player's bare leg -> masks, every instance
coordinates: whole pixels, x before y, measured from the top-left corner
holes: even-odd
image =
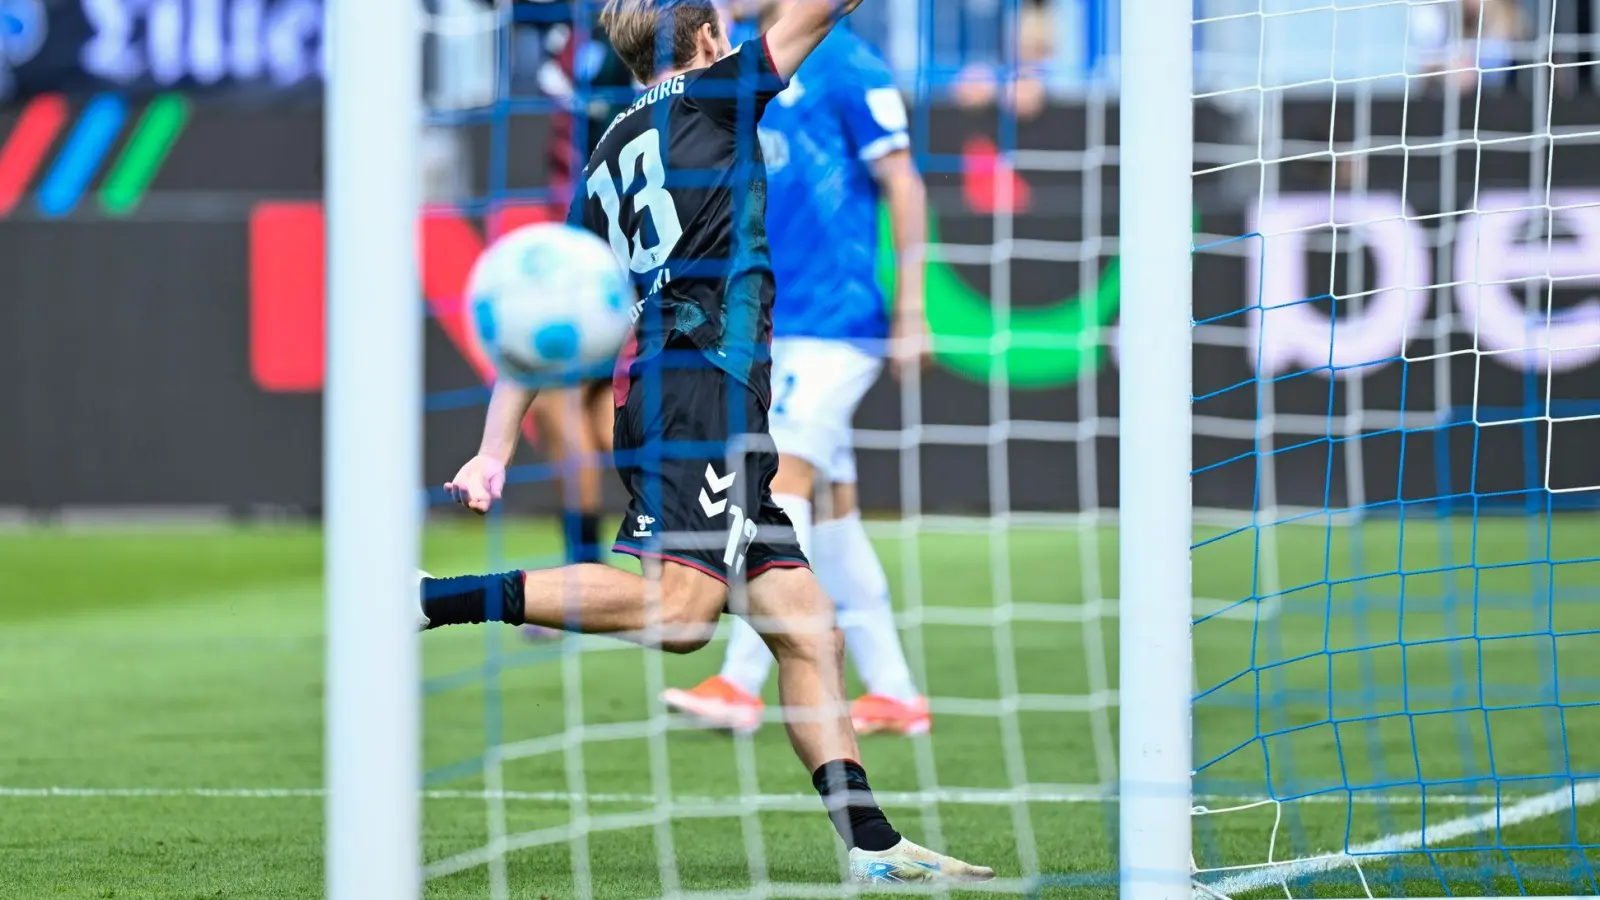
[[[701,727],[741,734],[754,733],[761,725],[765,705],[760,695],[770,673],[774,655],[756,632],[742,623],[734,623],[720,672],[689,689],[670,688],[662,692],[661,699],[671,709],[686,716]],[[778,469],[771,486],[773,498],[792,522],[800,549],[810,558],[812,547],[812,495],[817,472],[808,460],[780,453]]]
[[[808,769],[838,831],[850,848],[850,878],[864,882],[981,881],[992,879],[993,871],[921,848],[895,831],[873,797],[860,758],[856,735],[847,712],[843,675],[843,636],[834,624],[834,607],[809,569],[774,569],[752,580],[749,586],[749,615],[777,660],[785,723],[794,751]]]
[[[749,587],[750,615],[763,625],[777,661],[789,735],[797,756],[806,765],[840,835],[850,846],[851,878],[860,881],[988,880],[993,871],[934,853],[899,836],[872,798],[845,703],[841,666],[842,639],[834,627],[832,605],[807,569],[775,569],[755,579]],[[707,644],[728,596],[725,584],[691,567],[668,561],[660,565],[657,585],[637,575],[601,565],[586,564],[547,570],[440,579],[424,578],[420,591],[426,627],[494,621],[516,624],[532,623],[592,634],[610,634],[675,653],[691,653]]]
[[[722,668],[719,673],[688,689],[670,688],[662,693],[662,700],[670,709],[683,714],[703,727],[743,734],[753,733],[761,726],[764,703],[760,695],[771,669],[774,656],[757,632],[737,622],[731,633]],[[810,554],[812,513],[810,499],[815,478],[815,469],[808,461],[780,453],[778,470],[771,485],[773,499],[787,514],[795,530],[797,542],[804,553]]]
[[[614,403],[610,384],[600,383],[585,388],[583,395],[583,417],[588,433],[589,446],[596,452],[609,456],[613,452],[614,436]],[[602,501],[598,478],[594,495],[594,509],[598,510]]]
[[[585,633],[611,635],[674,653],[689,653],[701,648],[711,639],[726,598],[726,587],[719,581],[690,567],[668,562],[661,564],[658,584],[653,587],[645,577],[600,564],[580,564],[551,569],[449,578],[425,578],[422,585],[423,612],[430,628],[495,621]]]
[[[800,545],[812,562],[820,584],[836,606],[848,650],[869,691],[850,705],[850,715],[857,733],[926,734],[932,726],[928,703],[913,683],[894,620],[886,577],[860,523],[856,487],[853,483],[820,484],[817,468],[802,458],[782,454],[773,485],[774,499],[795,523]],[[690,689],[671,688],[661,694],[667,706],[705,727],[745,734],[759,729],[765,704],[759,696],[774,657],[751,629],[737,625],[733,628],[721,672]],[[815,524],[811,503],[798,500],[815,494],[819,499]]]
[[[694,652],[709,640],[728,597],[724,583],[689,566],[666,560],[659,564],[659,586],[653,591],[648,579],[607,566],[585,565],[495,575],[423,579],[423,609],[431,627],[497,620],[517,624],[530,623],[584,633],[614,635],[677,653]],[[807,568],[775,569],[749,583],[750,614],[761,626],[780,666],[780,690],[787,708],[795,711],[786,717],[795,752],[811,772],[831,760],[858,759],[859,751],[846,709],[841,664],[842,638],[834,626],[832,606]]]
[[[543,448],[548,461],[559,471],[562,491],[563,527],[569,562],[599,562],[598,523],[602,499],[600,453],[609,449],[609,439],[604,446],[597,441],[597,429],[592,421],[591,390],[586,386],[542,392],[532,403],[532,413],[539,427]]]
[[[786,728],[796,753],[811,772],[830,760],[860,759],[859,747],[848,717],[842,668],[843,638],[836,626],[833,606],[809,569],[776,569],[763,574],[749,583],[749,618],[778,662],[779,686]]]

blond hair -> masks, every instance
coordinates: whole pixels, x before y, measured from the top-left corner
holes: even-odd
[[[621,60],[642,83],[650,84],[661,69],[686,67],[696,57],[696,37],[701,28],[709,24],[715,36],[721,32],[720,18],[712,0],[608,0],[600,18],[600,24]],[[670,60],[665,58],[666,54],[659,51],[670,51]]]

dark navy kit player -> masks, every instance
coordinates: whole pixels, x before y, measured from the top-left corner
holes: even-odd
[[[668,77],[649,88],[606,129],[583,174],[569,221],[609,239],[617,256],[633,272],[642,300],[634,343],[615,382],[618,469],[633,498],[614,549],[688,566],[721,581],[740,575],[753,580],[771,568],[807,566],[790,522],[769,494],[778,459],[772,448],[756,448],[730,466],[726,443],[737,435],[765,435],[770,397],[770,346],[775,289],[766,239],[765,170],[754,124],[784,85],[763,41],[752,40],[707,67]],[[636,528],[641,519],[653,520],[653,528]]]
[[[745,579],[747,615],[776,657],[789,737],[849,850],[851,878],[858,881],[988,880],[994,873],[920,847],[897,833],[872,797],[847,709],[834,605],[818,585],[769,486],[778,464],[767,433],[774,282],[766,239],[766,180],[756,126],[765,108],[838,20],[862,0],[806,0],[795,4],[763,37],[733,48],[713,0],[611,0],[601,22],[618,54],[647,90],[606,128],[576,186],[571,221],[609,241],[618,259],[631,270],[641,297],[635,333],[615,376],[615,442],[619,471],[632,497],[616,549],[646,558],[647,578],[598,564],[424,580],[421,589],[423,627],[498,621],[613,635],[672,652],[691,652],[707,644],[729,600],[728,579]],[[480,451],[446,487],[466,506],[485,513],[504,488],[504,470],[534,392],[501,382],[491,397]]]

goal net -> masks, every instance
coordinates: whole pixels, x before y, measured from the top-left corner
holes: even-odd
[[[1600,332],[1593,306],[1597,214],[1593,46],[1572,33],[1575,10],[1556,2],[1216,3],[1199,4],[1196,124],[1213,117],[1218,132],[1195,143],[1194,182],[1201,219],[1195,261],[1195,594],[1223,601],[1195,616],[1195,857],[1198,891],[1208,895],[1370,896],[1594,893],[1600,683],[1594,505],[1600,474],[1592,453]],[[1243,305],[1210,289],[1217,280],[1247,285]]]
[[[1590,862],[1600,790],[1600,528],[1593,521],[1600,320],[1588,295],[1600,277],[1600,117],[1583,43],[1569,34],[1558,2],[1200,2],[1195,5],[1193,433],[1193,891],[1205,897],[1596,893]],[[914,673],[934,712],[932,735],[862,741],[878,799],[907,835],[996,867],[999,894],[1106,897],[1118,882],[1118,716],[1119,621],[1118,562],[1119,347],[1119,249],[1140,236],[1118,234],[1118,61],[1089,59],[1063,90],[1027,48],[1046,25],[1032,2],[880,4],[916,14],[915,42],[871,19],[868,0],[859,28],[883,38],[912,106],[913,151],[928,180],[933,223],[926,304],[938,351],[929,369],[877,384],[856,418],[861,495]],[[723,642],[681,659],[589,637],[534,641],[507,629],[429,635],[425,648],[425,857],[430,896],[579,898],[841,896],[842,850],[776,720],[772,686],[765,728],[737,739],[696,730],[668,714],[658,695],[716,672]],[[566,85],[514,68],[530,46],[560,47],[558,4],[440,5],[432,32],[488,51],[497,64],[434,100],[435,200],[489,235],[562,206],[544,161],[551,138],[550,117],[594,108],[608,95],[576,69]],[[555,510],[561,468],[526,450],[512,471],[508,511],[479,524],[436,514],[425,559],[436,573],[559,564]],[[483,372],[430,364],[429,414],[459,423],[460,442],[427,448],[428,478],[440,483],[473,451]],[[459,325],[448,302],[434,304],[436,346]],[[993,67],[971,67],[969,43],[993,38]],[[1116,21],[1082,21],[1114,50]]]
[[[912,4],[924,25],[899,76],[910,101],[914,154],[928,175],[934,244],[929,253],[927,302],[938,358],[925,372],[881,379],[856,417],[860,490],[915,679],[932,703],[932,736],[866,738],[862,749],[877,798],[908,837],[998,866],[997,890],[1015,895],[1114,883],[1115,564],[1109,524],[1115,480],[1110,339],[1117,287],[1107,161],[1116,108],[1103,82],[1067,108],[1028,111],[1009,101],[956,107],[948,90],[959,74],[979,94],[994,87],[995,74],[963,69],[962,21],[941,4]],[[579,898],[845,896],[842,849],[777,720],[775,684],[769,684],[767,723],[752,738],[699,732],[669,715],[657,697],[665,687],[688,687],[718,670],[724,642],[682,659],[608,640],[572,637],[534,642],[507,628],[483,633],[430,633],[425,643],[425,857],[430,888],[442,896]],[[563,203],[545,165],[553,116],[580,113],[568,139],[583,144],[586,112],[617,92],[584,80],[588,22],[540,25],[567,4],[519,4],[433,15],[433,33],[467,44],[490,35],[502,67],[486,98],[468,72],[449,90],[433,90],[432,146],[450,163],[431,170],[435,217],[470,215],[487,236]],[[435,574],[558,565],[561,547],[551,522],[559,468],[527,450],[512,470],[507,512],[486,523],[451,518],[439,493],[425,563]],[[481,374],[453,364],[429,365],[429,413],[459,423],[460,441],[427,449],[429,482],[440,483],[472,452],[482,408]],[[997,68],[1012,67],[1023,8],[1011,1],[981,15]],[[503,68],[527,41],[556,58],[576,39],[578,70],[551,68],[543,79]],[[434,344],[441,345],[460,309],[435,302]],[[888,38],[884,9],[862,9],[855,27]],[[609,545],[619,500],[609,471],[610,504],[601,537]],[[438,224],[429,239],[451,239]]]

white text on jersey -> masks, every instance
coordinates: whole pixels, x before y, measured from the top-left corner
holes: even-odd
[[[672,279],[671,269],[663,267],[659,272],[649,292],[635,303],[630,312],[630,321],[636,324],[642,315],[646,300],[650,297],[658,295],[662,290]]]
[[[684,93],[685,76],[678,75],[651,88],[637,98],[632,105],[617,115],[599,139],[603,142],[615,127],[628,116],[662,99]]]

